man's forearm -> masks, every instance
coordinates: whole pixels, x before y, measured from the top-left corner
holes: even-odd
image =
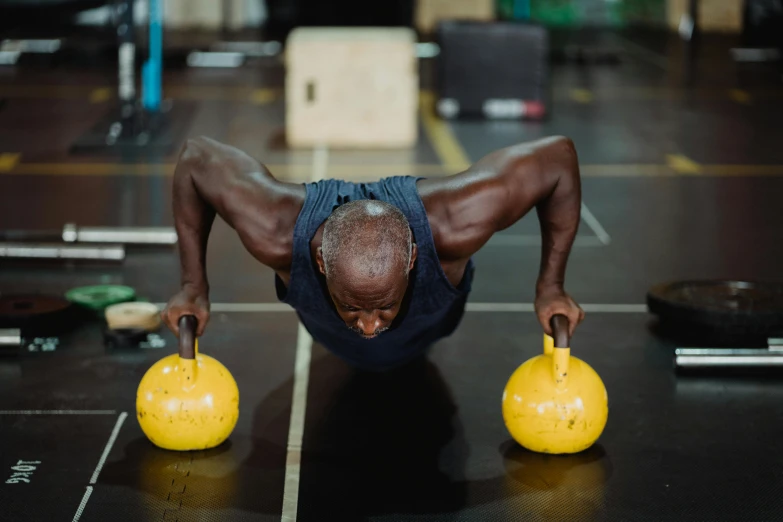
[[[552,290],[562,290],[564,283],[567,263],[580,222],[581,204],[581,187],[577,155],[571,142],[565,140],[554,154],[548,153],[540,160],[540,168],[555,177],[553,190],[536,205],[542,236],[542,252],[540,270],[536,288],[538,295]]]
[[[183,288],[188,287],[208,294],[209,286],[206,271],[206,255],[208,239],[216,212],[200,194],[193,178],[196,171],[204,168],[203,151],[195,144],[188,142],[181,153],[175,172],[173,186],[173,206],[175,226],[177,231],[181,266],[181,284]]]

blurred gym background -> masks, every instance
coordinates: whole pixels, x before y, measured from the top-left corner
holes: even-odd
[[[628,59],[651,62],[658,75],[645,74],[645,85],[660,85],[660,78],[675,76],[679,85],[711,82],[687,62],[697,47],[703,56],[713,54],[723,60],[772,66],[774,86],[779,84],[783,27],[783,3],[779,0],[390,0],[371,2],[355,0],[0,0],[0,104],[24,97],[88,97],[92,102],[115,103],[101,121],[86,115],[93,128],[57,134],[61,149],[17,143],[20,138],[9,131],[0,136],[7,170],[32,153],[62,153],[88,149],[151,151],[156,148],[166,157],[193,131],[223,139],[219,132],[192,128],[188,123],[193,107],[172,108],[171,99],[190,96],[197,102],[227,94],[215,91],[193,94],[193,83],[220,78],[224,86],[232,76],[185,76],[189,83],[184,92],[180,74],[166,90],[166,74],[185,69],[249,69],[231,87],[254,86],[261,90],[228,93],[259,103],[280,99],[286,76],[292,77],[293,61],[284,62],[290,33],[297,28],[405,28],[420,70],[410,79],[433,97],[429,98],[441,118],[476,117],[488,119],[541,120],[553,111],[550,64],[556,63],[611,67]],[[352,148],[413,146],[413,141],[378,137],[373,144],[332,139],[337,131],[327,129],[305,140],[292,139],[292,107],[300,101],[286,99],[288,144],[312,145],[316,143]],[[363,99],[368,113],[385,104],[378,87],[382,74],[400,80],[400,73],[384,69],[382,50],[365,67],[371,86],[350,99]],[[51,74],[72,70],[94,70],[94,76],[57,75],[58,81],[99,86],[83,96],[74,90],[46,88],[45,83],[57,83]],[[301,55],[297,64],[352,61],[334,49]],[[344,110],[336,99],[325,99],[319,86],[319,100],[334,116]],[[572,101],[588,101],[596,93],[575,89],[568,94]],[[356,132],[361,125],[344,115],[335,119]],[[305,104],[313,102],[314,87],[305,85],[298,92],[308,92]],[[662,63],[678,56],[682,64],[673,69]],[[311,112],[307,118],[326,124],[329,119]],[[417,102],[399,110],[408,114],[421,108]],[[531,30],[508,31],[509,26],[528,26]],[[727,69],[719,67],[714,75],[719,79]]]
[[[783,78],[783,0],[0,0],[0,262],[0,328],[16,328],[0,344],[15,360],[0,366],[0,407],[15,419],[0,427],[6,458],[45,462],[29,488],[6,487],[0,501],[10,520],[98,520],[229,519],[229,509],[294,520],[298,491],[288,480],[287,451],[303,462],[299,520],[357,520],[355,515],[412,513],[417,520],[575,519],[684,518],[747,520],[783,510],[774,458],[783,458],[779,437],[783,388],[779,382],[673,380],[673,344],[648,327],[645,293],[656,282],[696,278],[772,280],[780,277],[781,82]],[[113,298],[147,300],[159,306],[177,292],[180,273],[171,213],[171,175],[186,138],[202,134],[248,151],[280,179],[306,181],[327,177],[360,180],[395,175],[435,176],[455,173],[491,150],[553,134],[567,135],[577,146],[584,183],[583,221],[569,267],[568,287],[591,317],[579,333],[579,352],[606,380],[613,408],[603,446],[572,460],[549,460],[510,451],[496,405],[501,385],[525,356],[540,352],[540,333],[532,311],[541,240],[535,213],[492,238],[477,256],[479,265],[464,325],[433,357],[434,365],[397,382],[357,378],[315,344],[312,365],[300,364],[297,319],[277,300],[271,270],[260,266],[225,223],[216,222],[208,250],[214,317],[204,344],[230,367],[242,390],[243,411],[229,451],[218,458],[181,462],[148,446],[135,422],[119,420],[101,460],[99,454],[118,411],[131,411],[140,376],[176,343],[169,331],[121,339],[99,313]],[[781,368],[782,317],[779,285],[766,293],[742,282],[715,290],[673,291],[672,301],[658,300],[677,319],[776,329],[748,345],[753,364]],[[722,353],[686,354],[692,366],[747,364],[741,349],[733,361]],[[83,327],[69,315],[55,326],[52,309],[69,311],[72,302],[92,307]],[[108,411],[109,416],[25,418],[50,409]],[[308,408],[287,409],[302,382]],[[695,347],[741,347],[724,335],[721,346],[700,337]],[[88,485],[88,458],[100,463]],[[308,435],[287,439],[290,424]],[[751,429],[756,444],[742,444]],[[704,314],[689,312],[706,302]]]
[[[780,21],[783,11],[780,0],[392,0],[372,3],[355,0],[163,0],[163,20],[166,34],[201,36],[199,43],[241,37],[250,41],[283,40],[292,28],[302,26],[412,26],[424,37],[431,33],[438,22],[445,19],[500,20],[530,20],[554,28],[643,28],[678,31],[688,38],[696,30],[712,33],[740,34],[747,45],[780,45]],[[32,52],[44,49],[33,45],[16,47],[14,40],[74,38],[91,33],[99,34],[116,20],[116,11],[123,4],[132,4],[135,23],[140,26],[146,24],[149,8],[148,0],[0,0],[0,24],[5,64],[13,61],[17,50]]]

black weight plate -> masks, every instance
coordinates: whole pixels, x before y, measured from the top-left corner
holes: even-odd
[[[72,328],[77,320],[77,315],[72,304],[62,296],[39,294],[0,295],[0,327],[21,329],[23,337],[50,335],[56,335]]]
[[[658,316],[662,321],[674,323],[679,325],[730,333],[767,336],[780,334],[783,330],[783,283],[718,280],[690,280],[657,285],[648,290],[647,303],[650,312]]]

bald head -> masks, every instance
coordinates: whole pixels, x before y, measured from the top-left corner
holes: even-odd
[[[387,276],[407,276],[412,253],[412,239],[409,224],[404,214],[396,206],[377,200],[360,200],[344,204],[334,210],[325,223],[321,246],[326,278],[331,279],[340,275],[355,277],[383,279]]]

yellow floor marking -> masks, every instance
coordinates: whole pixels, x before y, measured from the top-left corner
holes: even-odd
[[[0,172],[10,172],[15,168],[19,161],[21,155],[17,153],[0,153]]]
[[[582,103],[590,103],[596,101],[607,101],[611,102],[619,100],[628,101],[674,101],[682,99],[688,93],[694,94],[694,91],[649,87],[628,87],[624,88],[604,88],[593,91],[585,88],[555,88],[552,95],[556,101],[576,101]],[[720,95],[725,98],[725,92]]]
[[[111,163],[20,163],[10,173],[17,174],[44,175],[65,175],[100,176],[123,175],[149,175],[172,174],[175,166],[174,164],[133,164]]]
[[[586,104],[590,104],[593,100],[593,95],[591,91],[587,89],[577,88],[575,89],[571,89],[570,94],[570,99],[579,103]]]
[[[29,163],[13,164],[8,160],[7,168],[3,168],[4,163],[0,163],[0,172],[16,174],[38,175],[99,176],[126,175],[173,175],[175,163],[151,164],[91,163]],[[405,164],[393,165],[329,165],[330,177],[348,178],[365,180],[397,175],[444,175],[450,173],[442,165],[428,164]],[[311,166],[304,164],[271,164],[266,166],[275,177],[282,179],[298,179],[309,174]]]
[[[107,101],[113,96],[114,90],[110,88],[105,87],[93,89],[93,90],[90,94],[89,99],[91,103],[102,103]]]
[[[197,101],[204,101],[209,100],[224,101],[249,102],[257,104],[264,104],[278,99],[280,89],[221,86],[205,86],[173,85],[171,86],[164,86],[164,97],[169,97],[175,99],[185,99]]]
[[[279,91],[274,89],[262,88],[264,89],[257,89],[253,90],[250,96],[250,102],[254,104],[260,105],[270,103],[278,98]]]
[[[582,94],[574,94],[580,91],[588,91],[592,96],[592,101],[675,101],[691,98],[716,101],[729,100],[744,104],[751,103],[755,99],[783,99],[783,91],[763,88],[755,88],[751,90],[714,88],[693,88],[689,89],[681,88],[641,86],[613,87],[608,87],[591,91],[582,87],[555,86],[553,90],[553,97],[556,101],[565,100],[577,101]]]
[[[661,177],[678,175],[673,170],[666,165],[654,164],[613,164],[609,165],[584,165],[580,166],[580,173],[582,177]]]
[[[77,85],[4,85],[0,87],[0,96],[7,97],[24,98],[65,99],[71,99],[86,98],[93,88]]]
[[[442,164],[445,169],[454,172],[460,172],[468,168],[471,163],[466,153],[454,135],[450,125],[435,114],[434,107],[434,97],[431,92],[423,91],[420,94],[420,109],[422,122],[426,133]]]
[[[783,165],[699,165],[682,156],[670,155],[668,164],[591,164],[579,166],[582,177],[671,177],[696,174],[719,177],[760,176],[783,176]],[[127,175],[137,176],[154,175],[170,176],[174,173],[175,163],[134,163],[20,163],[21,154],[3,153],[0,157],[0,173],[18,175],[106,176]],[[328,167],[330,177],[360,181],[370,181],[393,175],[418,175],[425,176],[448,175],[456,172],[443,165],[431,164],[378,164],[374,165],[336,164]],[[275,177],[288,181],[300,181],[308,179],[311,169],[309,164],[270,164],[266,165]]]
[[[179,86],[164,86],[163,93],[164,97],[170,97],[176,99],[201,100],[222,100],[247,99],[250,93],[250,88],[242,88],[238,94],[237,89],[225,88],[221,86],[199,86],[181,85]]]
[[[703,165],[702,170],[704,174],[714,176],[778,176],[783,175],[783,165]]]
[[[680,174],[698,174],[702,173],[702,169],[700,165],[683,155],[675,154],[670,154],[666,156],[667,164],[671,169]]]
[[[601,100],[606,101],[623,100],[632,101],[655,100],[671,101],[680,100],[686,97],[710,100],[732,100],[739,103],[751,103],[755,99],[771,99],[780,100],[783,96],[783,90],[759,87],[750,90],[717,88],[686,88],[659,86],[638,86],[608,87],[595,90],[564,85],[553,87],[553,96],[555,100],[569,100],[585,103]],[[187,99],[198,101],[213,100],[236,101],[248,101],[252,103],[268,103],[279,98],[283,89],[224,85],[189,85],[185,84],[173,85],[165,84],[163,90],[164,98]],[[105,89],[112,93],[116,88],[112,85],[74,85],[70,84],[50,85],[21,85],[8,84],[0,86],[0,96],[12,98],[92,99],[93,94],[102,97]],[[424,92],[421,94],[431,98],[431,93]]]
[[[746,104],[746,105],[751,103],[751,95],[747,91],[740,89],[730,89],[729,94],[730,98],[737,102],[737,103]]]

